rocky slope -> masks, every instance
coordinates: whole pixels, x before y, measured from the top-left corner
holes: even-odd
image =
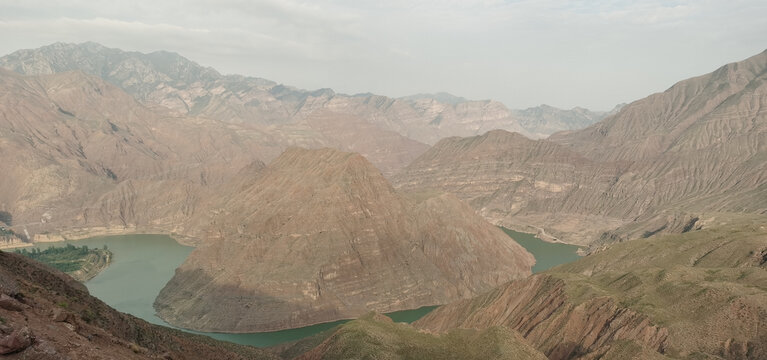
[[[276,359],[277,357],[261,349],[237,345],[150,324],[142,320],[118,312],[88,294],[86,288],[67,275],[17,254],[0,252],[0,355],[5,359],[219,359]]]
[[[765,213],[767,201],[767,112],[763,109],[767,101],[767,51],[741,62],[727,65],[710,74],[680,82],[668,90],[625,106],[616,114],[586,129],[555,134],[548,140],[536,142],[506,133],[493,132],[469,139],[447,139],[437,144],[395,177],[394,183],[405,190],[432,188],[454,192],[496,223],[519,228],[529,227],[569,241],[584,244],[619,240],[665,232],[687,230],[705,225],[697,222],[710,212]],[[469,178],[485,179],[476,183],[468,182]]]
[[[605,164],[592,161],[561,145],[545,140],[531,140],[519,134],[496,130],[477,137],[443,139],[394,178],[394,183],[401,189],[411,191],[430,189],[452,193],[468,202],[484,217],[494,223],[525,230],[527,225],[544,228],[549,235],[568,234],[567,241],[574,242],[597,237],[605,231],[616,228],[624,223],[619,217],[604,216],[586,211],[591,207],[607,206],[604,196],[594,196],[594,193],[602,194],[609,190],[621,170],[620,164]]]
[[[274,151],[268,143],[255,141],[263,134],[255,130],[232,128],[212,120],[174,117],[145,107],[121,90],[95,77],[78,72],[31,77],[0,70],[0,168],[5,175],[0,180],[0,198],[4,211],[12,215],[14,233],[41,239],[56,239],[44,233],[52,231],[77,237],[77,229],[91,229],[90,233],[117,231],[177,231],[196,209],[196,205],[205,192],[228,181],[239,169],[252,162],[265,152]]]
[[[38,75],[77,70],[98,76],[130,93],[145,105],[160,106],[170,109],[176,115],[202,116],[230,123],[247,123],[282,139],[282,147],[295,146],[331,145],[332,141],[313,131],[311,126],[304,121],[305,117],[321,109],[358,119],[348,124],[339,119],[335,121],[346,127],[353,127],[361,121],[368,123],[362,129],[379,128],[421,143],[433,144],[443,137],[477,135],[492,129],[504,129],[537,136],[547,136],[555,131],[581,128],[602,115],[583,109],[563,110],[547,107],[541,111],[533,109],[514,111],[495,101],[471,101],[448,94],[424,94],[395,99],[371,94],[348,95],[338,94],[329,89],[306,91],[258,78],[235,75],[223,75],[212,69],[201,66],[177,54],[161,51],[145,54],[108,48],[95,43],[71,44],[58,43],[36,49],[18,51],[0,58],[0,66],[23,74]],[[404,162],[397,163],[396,170],[405,165],[424,149],[412,148],[412,155]],[[368,158],[386,173],[390,170],[383,165],[375,157]],[[343,147],[355,152],[366,153],[362,148],[349,148],[350,144],[344,142]],[[397,148],[395,143],[388,148]]]
[[[32,50],[21,50],[0,59],[0,66],[22,74],[42,75],[73,71],[80,71],[97,76],[129,93],[144,105],[170,113],[175,116],[192,116],[216,120],[229,125],[238,124],[245,130],[258,131],[260,136],[251,139],[263,147],[276,147],[276,151],[262,151],[258,157],[264,161],[270,161],[288,146],[314,147],[335,146],[368,155],[370,160],[388,174],[393,173],[426,149],[426,145],[407,138],[352,114],[342,114],[329,120],[311,121],[306,119],[326,100],[338,96],[331,90],[305,91],[281,85],[263,79],[233,75],[222,75],[213,69],[201,66],[177,54],[161,51],[148,54],[110,49],[95,43],[73,44],[59,43]],[[339,129],[354,132],[364,138],[377,139],[371,143],[363,143],[355,139],[332,133]],[[328,117],[326,112],[317,117]]]
[[[175,325],[204,331],[247,332],[284,329],[359,316],[369,311],[388,312],[447,302],[476,295],[508,280],[530,274],[533,257],[497,228],[482,220],[471,208],[449,195],[419,194],[408,196],[396,192],[381,174],[362,156],[330,149],[310,150],[291,148],[264,169],[239,181],[239,196],[226,198],[213,207],[215,214],[204,231],[207,241],[193,252],[158,296],[155,306],[160,316]]]
[[[415,323],[416,327],[440,333],[455,328],[485,329],[495,326],[504,326],[519,332],[550,359],[599,358],[605,354],[631,350],[637,358],[649,358],[663,354],[675,358],[761,359],[767,356],[767,333],[764,326],[767,319],[767,266],[767,230],[763,216],[755,216],[735,220],[721,227],[618,244],[568,265],[564,265],[526,279],[511,282],[475,299],[459,301],[439,308]]]

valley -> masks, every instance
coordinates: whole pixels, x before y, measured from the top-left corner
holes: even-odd
[[[767,80],[767,51],[678,82],[671,87],[606,112],[545,106],[514,111],[496,100],[470,100],[445,93],[390,97],[367,93],[348,95],[330,89],[304,90],[253,76],[225,75],[172,52],[129,52],[90,43],[57,43],[0,57],[0,248],[24,247],[40,259],[38,248],[67,246],[44,254],[57,270],[4,250],[0,255],[0,352],[22,360],[46,353],[99,358],[110,348],[121,358],[261,358],[336,359],[340,358],[573,359],[767,359]]]

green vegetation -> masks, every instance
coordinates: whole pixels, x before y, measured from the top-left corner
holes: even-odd
[[[8,226],[12,226],[12,218],[13,220],[12,214],[6,211],[0,211],[0,221]]]
[[[69,244],[63,247],[54,247],[52,246],[45,250],[41,250],[38,248],[16,250],[16,253],[26,256],[55,268],[63,272],[71,274],[83,270],[89,270],[93,264],[100,264],[107,263],[112,254],[106,248],[102,249],[90,249],[86,246],[79,247]]]
[[[16,235],[12,230],[1,225],[0,226],[0,237],[16,236]]]

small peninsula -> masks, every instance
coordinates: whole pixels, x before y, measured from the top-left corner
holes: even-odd
[[[50,247],[44,250],[38,248],[17,250],[15,252],[43,263],[59,270],[69,275],[79,282],[85,282],[91,279],[108,267],[111,262],[113,255],[106,246],[101,249],[89,248],[86,246],[77,247],[71,244],[61,247]]]

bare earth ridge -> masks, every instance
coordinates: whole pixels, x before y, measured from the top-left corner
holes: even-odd
[[[726,65],[710,74],[682,81],[665,91],[631,103],[603,121],[582,130],[554,134],[547,140],[532,141],[520,135],[500,130],[469,138],[449,138],[442,140],[395,176],[393,181],[399,189],[419,191],[429,189],[451,192],[467,202],[494,223],[524,230],[532,229],[567,242],[596,246],[605,243],[669,232],[679,232],[707,226],[717,212],[767,214],[767,51],[743,61]]]
[[[290,148],[239,190],[239,196],[224,199],[206,231],[206,241],[191,254],[157,298],[155,305],[159,315],[172,324],[203,331],[248,332],[284,329],[359,316],[370,311],[387,312],[443,303],[476,295],[508,280],[529,275],[534,258],[501,231],[477,216],[471,208],[449,195],[406,195],[396,192],[383,176],[362,156],[331,149],[309,150]]]

